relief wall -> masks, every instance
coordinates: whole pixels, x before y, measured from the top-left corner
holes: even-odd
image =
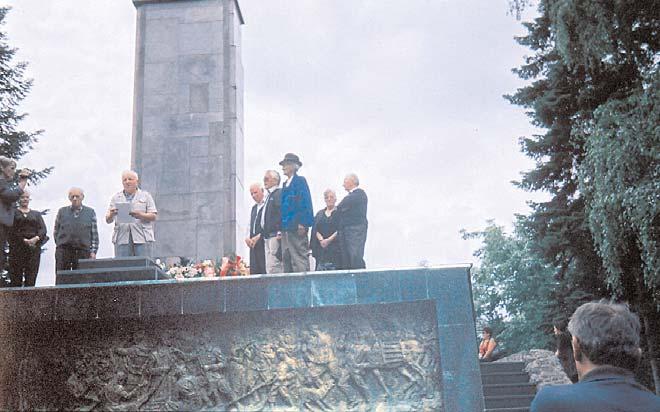
[[[434,307],[428,301],[382,305],[363,305],[323,308],[156,318],[145,321],[124,320],[46,323],[25,325],[0,339],[6,349],[2,358],[4,379],[1,408],[23,410],[47,409],[123,411],[143,410],[312,411],[364,411],[386,409],[399,411],[442,410],[442,387],[438,340]]]

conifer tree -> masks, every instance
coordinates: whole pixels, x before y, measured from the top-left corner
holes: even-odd
[[[20,129],[20,122],[25,119],[27,115],[19,110],[19,105],[26,96],[32,85],[32,80],[24,77],[27,62],[15,62],[16,49],[9,46],[6,33],[1,28],[10,9],[9,7],[1,7],[0,12],[0,155],[18,160],[32,149],[38,138],[44,132],[41,130],[29,132]],[[31,179],[33,183],[49,174],[52,168],[48,168],[33,172]]]
[[[660,392],[660,381],[655,356],[658,338],[660,272],[657,256],[658,194],[658,93],[658,66],[660,46],[660,0],[645,0],[604,2],[593,0],[539,0],[539,18],[527,25],[528,34],[517,41],[535,51],[517,71],[521,78],[534,81],[508,98],[511,102],[527,108],[533,124],[546,130],[545,134],[522,139],[522,150],[537,162],[536,167],[523,175],[519,185],[526,190],[545,190],[551,194],[550,201],[534,204],[529,220],[539,250],[560,269],[555,274],[560,283],[553,292],[556,311],[571,311],[582,300],[603,296],[628,300],[644,319],[647,355],[651,361],[656,390]]]

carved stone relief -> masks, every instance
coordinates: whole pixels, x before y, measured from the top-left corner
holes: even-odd
[[[18,363],[15,407],[20,410],[49,409],[124,411],[146,410],[299,411],[366,411],[386,409],[399,411],[442,410],[442,393],[437,334],[433,321],[422,308],[406,303],[411,310],[390,310],[376,314],[372,306],[343,309],[322,309],[301,311],[272,311],[264,317],[255,312],[248,316],[234,315],[180,318],[175,321],[164,319],[155,324],[116,325],[90,333],[84,324],[70,326],[63,342],[29,345]]]

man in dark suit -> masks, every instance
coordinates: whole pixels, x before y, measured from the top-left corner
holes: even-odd
[[[264,204],[264,193],[262,187],[256,183],[250,186],[250,193],[256,204],[252,208],[251,213],[249,237],[245,239],[246,244],[250,249],[250,274],[266,274],[264,247],[264,240],[262,234],[262,226],[261,221]]]
[[[279,187],[280,181],[280,176],[278,172],[274,170],[267,170],[264,176],[265,200],[261,223],[262,223],[266,266],[266,273],[270,274],[275,273],[282,273],[283,267],[281,256],[281,191]]]
[[[636,382],[632,372],[637,366],[641,358],[640,341],[640,325],[638,317],[629,310],[627,305],[610,303],[603,301],[587,303],[579,307],[572,316],[567,329],[572,335],[572,344],[579,382],[573,385],[547,386],[536,395],[531,407],[531,412],[641,412],[660,411],[660,398]]]
[[[349,194],[341,201],[337,207],[339,215],[339,225],[338,234],[340,241],[340,245],[342,252],[344,269],[361,269],[366,267],[364,259],[364,250],[366,241],[368,225],[367,216],[367,207],[368,199],[366,194],[363,190],[359,188],[359,179],[356,174],[351,173],[346,176],[344,180],[343,186]]]

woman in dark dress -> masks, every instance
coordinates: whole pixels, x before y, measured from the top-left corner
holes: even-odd
[[[11,282],[10,286],[15,287],[19,287],[23,285],[23,277],[25,277],[24,286],[34,286],[40,265],[41,246],[44,242],[46,238],[46,227],[41,212],[29,209],[30,196],[29,192],[24,191],[19,198],[19,207],[15,210],[14,223],[9,236],[9,269]]]
[[[329,189],[324,192],[324,199],[327,207],[318,212],[315,217],[311,235],[311,244],[312,254],[316,260],[316,271],[340,269],[341,253],[337,236],[337,214],[335,213],[336,195],[334,191]]]

